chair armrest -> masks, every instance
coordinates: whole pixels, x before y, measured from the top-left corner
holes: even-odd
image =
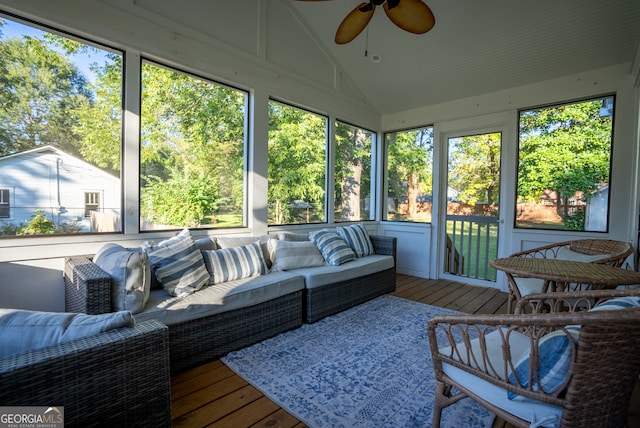
[[[553,313],[562,312],[575,312],[590,309],[599,303],[617,297],[636,297],[640,296],[640,288],[635,289],[601,289],[595,290],[591,289],[580,291],[568,291],[548,293],[531,294],[524,297],[519,301],[515,309],[515,314],[530,313],[538,313],[549,312]]]
[[[78,257],[66,257],[63,275],[65,286],[65,312],[85,313],[91,315],[112,312],[111,307],[111,276],[95,264],[86,256]]]
[[[15,406],[64,406],[65,426],[87,426],[94,425],[117,426],[171,426],[170,403],[170,378],[168,328],[158,320],[150,320],[134,326],[114,330],[49,347],[0,358],[0,404]]]
[[[428,336],[436,378],[441,381],[445,379],[447,384],[452,384],[451,379],[443,372],[443,363],[447,364],[513,393],[538,401],[561,406],[564,399],[563,393],[572,379],[579,341],[590,333],[584,334],[585,329],[600,328],[604,325],[631,323],[637,322],[639,310],[539,314],[471,315],[442,315],[432,318],[428,324]],[[570,339],[572,356],[568,374],[562,385],[554,391],[535,391],[533,385],[538,385],[539,344],[541,338],[547,333],[560,330]],[[529,354],[529,379],[520,378],[512,383],[508,380],[518,362],[522,351],[515,352],[513,345],[515,335],[520,335],[520,341],[528,341],[528,348],[523,351]],[[566,328],[568,326],[579,326],[582,330],[579,340],[572,336]],[[490,332],[493,336],[491,341],[485,339]],[[519,385],[524,381],[526,386]],[[488,348],[495,350],[490,352]]]
[[[369,235],[370,239],[374,248],[375,253],[383,255],[389,255],[393,256],[395,261],[397,249],[397,238],[388,236],[376,235]]]

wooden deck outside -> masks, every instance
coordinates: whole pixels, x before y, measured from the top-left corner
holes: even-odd
[[[274,403],[228,368],[221,361],[217,360],[172,377],[172,414],[174,427],[227,427],[231,428],[248,427],[293,427],[300,428],[306,426]],[[397,289],[393,295],[411,300],[468,313],[506,313],[507,294],[492,288],[475,286],[447,280],[430,280],[397,274]],[[636,395],[632,400],[629,427],[640,427],[640,388],[636,387]],[[506,425],[497,419],[493,428],[502,428]]]

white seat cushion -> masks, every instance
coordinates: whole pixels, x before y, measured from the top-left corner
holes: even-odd
[[[534,278],[514,277],[516,283],[521,296],[528,296],[526,295],[541,293],[544,285],[544,281],[538,278]]]
[[[562,411],[561,407],[531,400],[527,401],[521,401],[509,400],[507,397],[507,390],[499,387],[489,382],[472,375],[467,372],[447,364],[443,364],[443,372],[453,380],[467,389],[471,392],[483,398],[489,403],[531,423],[531,427],[559,427]]]
[[[561,407],[532,400],[524,401],[508,400],[508,391],[449,364],[443,363],[442,368],[444,373],[457,383],[477,395],[484,398],[487,402],[529,422],[534,426],[555,427],[559,426],[562,412]],[[502,352],[502,341],[497,330],[485,335],[488,359],[490,363],[502,378],[504,374]],[[530,343],[528,336],[512,331],[509,342],[511,349],[512,361],[518,361],[523,355],[529,351]],[[480,339],[473,339],[470,344],[475,356],[480,356]],[[441,354],[447,354],[451,348],[447,347],[439,350]],[[480,361],[476,364],[471,365],[485,369],[484,364]],[[466,355],[461,359],[466,362]]]

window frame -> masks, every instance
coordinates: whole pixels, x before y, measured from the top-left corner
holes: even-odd
[[[177,73],[221,87],[242,93],[244,100],[244,104],[243,113],[244,117],[243,130],[243,139],[242,162],[243,162],[242,183],[243,194],[242,199],[242,210],[241,208],[242,221],[239,226],[229,226],[234,227],[246,228],[249,220],[249,205],[248,201],[249,195],[248,183],[249,165],[249,160],[248,155],[250,147],[250,126],[252,119],[250,115],[252,98],[250,90],[231,84],[188,70],[187,67],[169,64],[168,62],[147,56],[140,56],[139,75],[138,73],[139,95],[138,111],[139,117],[139,127],[137,137],[137,150],[140,155],[143,141],[142,136],[142,108],[143,64],[145,63]],[[140,212],[138,212],[138,233],[142,234],[158,232],[152,229],[144,230],[141,225],[143,220]],[[222,230],[228,226],[217,227],[213,225],[206,227],[201,226],[197,227],[188,227],[194,230]],[[142,204],[142,186],[139,184],[137,188],[137,197],[138,203]],[[138,176],[140,183],[142,177],[142,165],[141,158],[138,167]],[[181,228],[177,227],[175,228],[165,228],[162,230],[178,230]]]
[[[589,233],[606,234],[610,232],[611,214],[611,193],[613,178],[613,164],[615,144],[615,128],[617,104],[617,94],[613,92],[611,93],[599,94],[529,107],[525,107],[517,109],[516,130],[515,172],[514,203],[513,229],[520,231],[545,231],[554,233]],[[612,98],[611,123],[610,141],[609,150],[608,184],[607,216],[605,230],[579,230],[563,228],[542,227],[538,226],[534,227],[524,227],[518,224],[519,185],[520,177],[520,169],[521,161],[520,157],[521,145],[521,116],[523,112],[541,110],[547,108],[551,108],[571,105],[608,99]]]
[[[382,201],[380,205],[380,217],[382,221],[404,224],[432,224],[433,220],[428,222],[424,222],[411,219],[403,220],[389,219],[388,199],[389,195],[389,142],[386,140],[388,135],[411,131],[418,131],[430,128],[432,133],[431,138],[431,172],[430,170],[432,191],[431,195],[432,211],[433,209],[433,203],[434,185],[436,185],[436,179],[434,175],[437,159],[435,158],[436,154],[436,145],[435,124],[426,124],[410,127],[390,130],[383,132],[382,138],[383,152],[382,154],[383,158],[381,163],[382,171],[382,185],[380,190]]]
[[[2,187],[0,189],[0,219],[12,219],[11,212],[11,199],[12,193],[10,188]],[[7,211],[7,215],[2,215],[2,213],[5,209]],[[6,194],[6,199],[5,197]]]
[[[85,210],[84,218],[91,217],[91,211],[99,212],[101,208],[102,200],[103,199],[99,191],[90,191],[84,190],[84,212]],[[94,196],[97,197],[98,203],[89,203],[87,199],[93,199]],[[90,208],[90,206],[93,207],[95,206],[95,208]]]
[[[126,48],[115,48],[111,43],[100,41],[98,36],[90,38],[71,31],[64,30],[56,26],[22,16],[0,9],[0,18],[22,26],[28,27],[35,31],[51,34],[104,52],[119,56],[121,60],[120,86],[119,93],[120,102],[117,107],[120,112],[124,112],[125,100],[125,84]],[[124,148],[125,115],[121,113],[119,123],[119,138],[120,162],[117,179],[119,183],[118,188],[119,196],[113,199],[119,202],[118,208],[120,219],[120,226],[118,230],[105,232],[95,231],[81,232],[82,226],[78,228],[76,232],[71,232],[67,230],[57,231],[53,234],[9,235],[0,241],[4,241],[8,239],[21,239],[34,240],[41,238],[46,240],[59,239],[63,236],[71,236],[81,239],[88,236],[99,235],[122,234],[123,230],[125,206],[124,206],[122,161]],[[51,215],[57,224],[70,224],[86,219],[84,215],[84,205],[79,206],[80,197],[70,197],[69,201],[73,201],[72,208],[61,204],[53,212],[49,206],[34,208],[46,212],[47,220]],[[52,147],[105,174],[105,176],[111,175],[109,168],[102,167],[88,161],[76,154],[54,145]],[[15,212],[20,209],[14,199],[11,218],[17,228],[29,221],[20,218],[25,217]],[[47,146],[47,144],[40,144],[12,154],[17,154]],[[69,59],[67,53],[60,53],[77,68],[79,62]],[[12,197],[17,197],[15,187],[11,192]],[[79,188],[75,188],[73,192],[83,191]]]
[[[369,178],[369,202],[368,206],[369,213],[368,218],[337,220],[334,214],[333,223],[341,223],[371,221],[375,220],[376,216],[375,208],[376,204],[376,180],[378,176],[375,162],[378,144],[378,133],[370,129],[360,126],[348,121],[336,118],[333,125],[335,130],[333,139],[336,140],[335,136],[337,132],[338,123],[357,129],[368,132],[371,139],[370,157],[369,161],[370,165]],[[335,159],[338,154],[337,142],[334,146],[333,167],[332,182],[333,180],[332,195],[332,208],[334,213],[338,210],[336,192],[338,184],[336,178],[337,165]],[[364,204],[365,209],[368,207]]]
[[[333,206],[333,202],[329,196],[333,194],[333,190],[329,191],[330,173],[332,166],[330,165],[333,151],[331,142],[332,142],[331,130],[332,128],[330,116],[319,111],[298,105],[294,103],[273,97],[269,97],[268,103],[274,102],[290,108],[294,108],[309,114],[324,118],[325,122],[325,134],[324,177],[323,213],[324,221],[301,223],[269,223],[269,214],[267,217],[267,227],[294,226],[317,224],[328,224],[330,220],[329,215]],[[269,150],[270,141],[268,139],[267,146],[267,150]],[[268,205],[270,204],[267,194]],[[266,211],[269,212],[269,206]],[[268,121],[271,119],[268,116]],[[267,164],[269,163],[267,158]]]

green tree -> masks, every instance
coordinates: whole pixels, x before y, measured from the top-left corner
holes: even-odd
[[[612,115],[599,115],[603,100],[593,100],[584,102],[542,108],[522,112],[520,116],[520,138],[518,176],[518,198],[523,201],[536,201],[546,191],[556,191],[558,196],[556,203],[557,213],[564,219],[569,220],[568,199],[576,196],[580,191],[588,199],[596,189],[609,182],[612,128]]]
[[[388,183],[388,194],[393,197],[396,203],[406,199],[408,204],[408,214],[410,218],[416,214],[418,210],[417,198],[421,194],[432,194],[432,173],[433,127],[424,128],[388,134],[386,134]]]
[[[499,193],[500,159],[501,135],[497,133],[490,133],[463,137],[450,140],[449,147],[449,177],[448,186],[458,191],[458,198],[464,203],[473,205],[480,201],[485,201],[490,207],[498,201]]]
[[[68,153],[79,154],[80,138],[74,131],[79,125],[79,109],[91,104],[91,94],[87,87],[87,81],[77,68],[61,54],[52,49],[45,40],[33,37],[7,38],[0,41],[0,117],[0,156],[27,150],[42,145],[53,145]]]
[[[241,225],[244,200],[244,140],[246,95],[242,92],[149,63],[143,63],[141,151],[141,213],[145,220],[165,224],[194,227],[218,222],[217,216],[221,207],[225,206],[240,218],[233,225]]]
[[[44,211],[39,209],[35,211],[33,217],[26,226],[19,231],[18,235],[34,235],[53,234],[55,231],[55,224],[50,220],[49,220]]]
[[[370,196],[372,140],[372,133],[359,128],[339,122],[336,125],[335,197],[336,221],[364,220],[361,210],[361,201]]]
[[[325,173],[325,156],[327,140],[327,120],[323,117],[297,108],[274,102],[269,102],[268,180],[269,224],[278,224],[307,222],[307,219],[296,219],[293,204],[297,200],[307,204],[313,212],[308,221],[315,222],[324,221]]]

